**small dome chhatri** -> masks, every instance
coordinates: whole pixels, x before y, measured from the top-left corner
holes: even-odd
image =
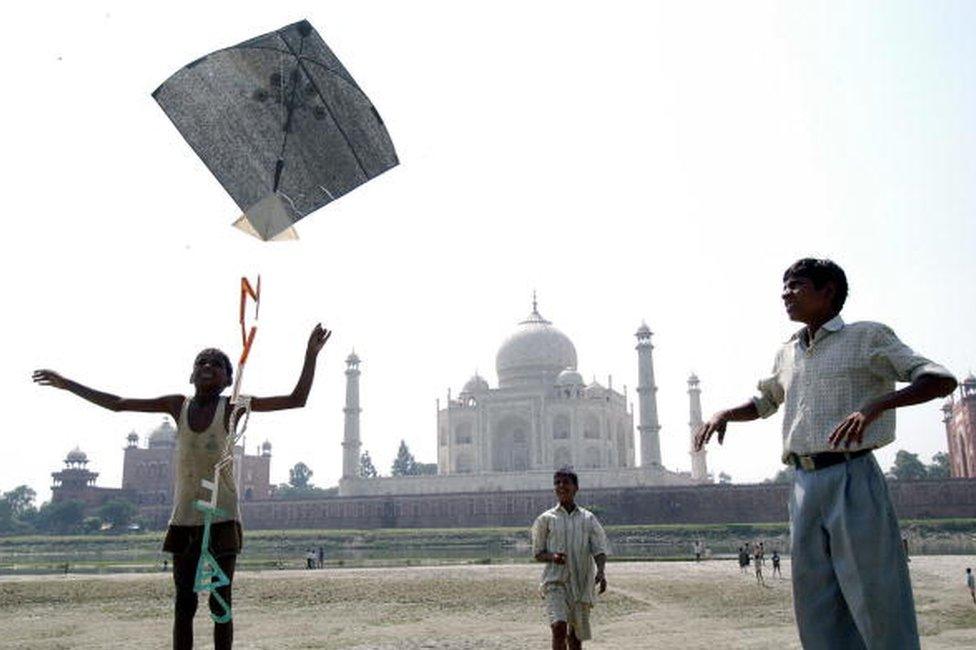
[[[583,386],[584,382],[580,373],[574,369],[570,368],[566,368],[557,376],[555,385],[560,387]]]
[[[477,393],[487,391],[490,389],[488,382],[476,372],[464,385],[462,389],[462,393]]]

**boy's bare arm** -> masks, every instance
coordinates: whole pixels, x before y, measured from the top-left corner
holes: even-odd
[[[605,574],[606,555],[602,553],[593,556],[597,567],[597,572],[594,580],[599,587],[599,593],[601,594],[605,592],[607,587],[607,581]]]
[[[291,394],[268,397],[254,397],[251,402],[252,411],[268,412],[303,407],[306,403],[314,378],[317,356],[331,335],[331,331],[318,324],[313,328],[308,341],[303,367],[298,381]]]
[[[696,433],[694,440],[694,449],[699,452],[709,441],[714,433],[718,433],[718,443],[723,444],[727,423],[733,421],[751,421],[760,418],[756,405],[753,401],[749,401],[733,408],[717,412],[706,422],[701,425]]]
[[[170,395],[147,399],[127,398],[96,390],[64,377],[55,371],[44,369],[40,369],[33,372],[33,381],[44,386],[50,386],[68,391],[92,403],[115,412],[125,411],[164,413],[171,415],[177,421],[185,398],[181,395]]]

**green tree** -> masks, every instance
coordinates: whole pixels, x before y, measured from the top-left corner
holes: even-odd
[[[720,472],[718,476],[719,482],[721,484],[730,484],[732,481],[732,476],[724,472]]]
[[[897,451],[894,463],[890,471],[890,475],[895,479],[902,480],[922,479],[927,477],[927,471],[925,466],[919,458],[918,454],[914,454],[902,449]]]
[[[401,441],[397,456],[392,465],[391,472],[391,476],[404,476],[415,475],[417,472],[416,462],[412,454],[409,450],[404,440]]]
[[[128,500],[120,498],[115,498],[105,502],[97,511],[97,516],[103,521],[112,525],[112,529],[119,530],[124,529],[133,519],[138,510],[137,506]]]
[[[33,489],[26,485],[21,485],[3,494],[3,500],[10,506],[13,518],[21,519],[30,515],[35,508],[34,503],[36,497],[36,493]]]
[[[62,534],[80,531],[84,516],[85,504],[78,499],[58,502],[47,502],[39,509],[37,518],[38,526],[43,531]]]
[[[950,460],[948,452],[939,452],[932,456],[932,464],[928,465],[926,469],[928,478],[950,478],[951,475]]]
[[[426,463],[416,462],[415,465],[415,474],[420,475],[437,475],[437,463]]]
[[[289,484],[295,488],[308,488],[312,487],[311,479],[313,472],[305,463],[299,462],[294,467],[289,470]]]
[[[0,534],[12,532],[16,529],[16,523],[14,519],[12,509],[9,503],[5,500],[0,500]]]
[[[81,526],[82,531],[86,533],[96,533],[100,531],[103,522],[99,517],[95,516],[84,517]]]
[[[379,475],[372,461],[368,451],[363,451],[360,457],[359,462],[358,476],[361,478],[375,478]]]

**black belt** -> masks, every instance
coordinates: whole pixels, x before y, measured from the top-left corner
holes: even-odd
[[[870,453],[873,449],[863,449],[852,452],[823,452],[807,455],[799,455],[791,452],[789,459],[792,465],[797,469],[801,469],[805,471],[814,471],[844,462],[855,459]]]

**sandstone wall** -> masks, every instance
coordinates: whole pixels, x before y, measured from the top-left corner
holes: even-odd
[[[245,527],[252,530],[302,528],[346,529],[508,526],[528,526],[539,513],[553,505],[554,499],[549,490],[400,496],[340,497],[308,501],[253,501],[242,504]],[[790,486],[786,484],[751,484],[580,490],[578,503],[594,509],[605,525],[785,522],[788,518],[786,502]],[[976,479],[948,479],[913,481],[890,481],[888,485],[899,517],[903,519],[926,518],[976,518]],[[161,528],[166,525],[170,507],[142,507],[141,513]]]

